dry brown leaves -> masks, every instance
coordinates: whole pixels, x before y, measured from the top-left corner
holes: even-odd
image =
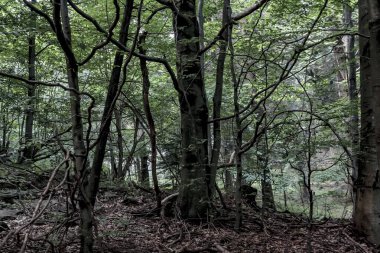
[[[224,216],[215,218],[212,222],[190,223],[174,218],[163,220],[156,216],[147,212],[154,209],[154,201],[150,195],[143,195],[138,198],[139,204],[125,206],[122,202],[122,197],[100,197],[96,213],[97,227],[97,235],[95,252],[133,253],[158,252],[183,253],[188,252],[218,252],[222,253],[235,252],[241,253],[246,252],[254,253],[259,252],[279,252],[283,253],[300,252],[308,252],[308,244],[312,252],[320,253],[333,252],[380,252],[368,244],[360,237],[355,234],[349,221],[345,220],[328,220],[313,225],[310,231],[305,220],[300,217],[286,213],[261,213],[247,208],[244,213],[244,226],[240,232],[236,232],[233,228],[233,211]],[[69,227],[59,241],[55,242],[58,246],[53,247],[44,240],[31,241],[28,248],[28,252],[78,252],[79,248],[78,231],[77,227]],[[15,238],[1,252],[16,252],[21,243]],[[33,233],[32,237],[50,229],[52,224],[33,226]],[[23,222],[10,222],[9,226],[21,226]],[[0,239],[5,234],[1,232]],[[55,238],[52,233],[49,238]],[[50,251],[45,250],[50,246]]]

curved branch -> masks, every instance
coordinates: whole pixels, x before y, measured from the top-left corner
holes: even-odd
[[[249,15],[260,8],[261,7],[265,4],[271,0],[261,0],[239,13],[235,15],[232,15],[232,20],[237,21]]]
[[[1,76],[17,80],[22,81],[27,88],[32,87],[33,87],[36,85],[40,85],[50,87],[58,87],[64,89],[62,90],[73,92],[78,95],[84,95],[88,97],[93,101],[95,101],[95,99],[92,95],[87,92],[81,92],[75,89],[67,87],[64,85],[60,83],[50,83],[41,81],[31,80],[26,79],[22,77],[16,75],[10,74],[0,71],[0,76]]]
[[[56,32],[56,28],[53,20],[50,16],[39,9],[32,4],[32,2],[28,2],[27,0],[23,0],[24,4],[28,6],[31,10],[35,12],[39,15],[46,19],[49,24],[54,32]]]
[[[80,15],[87,20],[93,24],[98,31],[102,33],[109,38],[110,42],[116,46],[121,50],[127,52],[132,53],[133,56],[137,57],[142,58],[148,61],[155,62],[163,64],[166,69],[168,72],[172,80],[175,89],[179,92],[181,92],[179,88],[178,81],[174,71],[166,59],[162,58],[154,57],[141,54],[137,53],[123,45],[121,43],[111,36],[109,36],[109,33],[103,28],[102,28],[96,20],[84,12],[79,8],[75,5],[72,5],[73,9]]]
[[[120,16],[120,8],[117,0],[113,1],[115,8],[115,18],[108,30],[108,33],[106,37],[106,40],[93,47],[90,53],[82,62],[78,63],[79,67],[85,64],[92,59],[92,58],[96,53],[98,50],[104,47],[110,43],[114,28],[117,26]],[[96,20],[91,17],[82,11],[70,0],[67,1],[70,5],[76,12],[81,13],[82,16],[85,15],[89,18],[90,18],[100,27]]]

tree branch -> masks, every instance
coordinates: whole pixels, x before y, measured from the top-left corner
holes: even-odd
[[[249,15],[260,8],[261,7],[265,4],[271,0],[261,0],[257,2],[250,7],[249,7],[241,12],[235,15],[232,15],[232,19],[233,21],[237,21]]]

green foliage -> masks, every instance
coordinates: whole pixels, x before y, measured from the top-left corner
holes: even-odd
[[[234,115],[232,68],[236,71],[239,87],[238,102],[242,108],[247,108],[243,114],[243,142],[247,142],[260,130],[266,129],[267,147],[263,148],[264,134],[250,150],[244,154],[245,179],[259,186],[264,166],[258,161],[261,156],[268,159],[267,165],[271,170],[274,192],[278,204],[282,203],[280,196],[286,191],[293,206],[299,205],[299,182],[302,178],[300,171],[295,171],[290,164],[304,169],[310,154],[312,174],[312,187],[315,188],[318,210],[340,197],[347,198],[344,193],[320,186],[324,184],[343,181],[348,177],[342,167],[349,159],[340,146],[351,146],[347,130],[347,121],[350,115],[348,97],[339,93],[345,92],[346,80],[336,82],[337,72],[347,67],[336,64],[334,49],[341,36],[333,36],[344,30],[341,20],[342,12],[342,1],[330,1],[313,30],[308,31],[319,15],[324,2],[308,0],[303,1],[284,0],[270,2],[263,8],[233,25],[232,40],[227,56],[224,73],[224,89],[222,103],[222,117]],[[66,73],[66,64],[63,52],[45,19],[37,16],[36,27],[30,26],[31,12],[27,7],[16,1],[0,1],[0,70],[26,78],[28,70],[28,36],[36,35],[37,66],[37,80],[67,86]],[[159,160],[159,178],[163,184],[179,176],[181,155],[180,122],[178,95],[163,64],[148,62],[151,83],[150,96],[151,109],[156,123],[158,146],[162,156]],[[59,133],[60,144],[72,151],[71,131],[63,132],[71,126],[70,101],[69,92],[57,87],[36,85],[35,118],[33,143],[47,159],[35,163],[44,168],[49,168],[62,158],[55,135]],[[101,129],[100,122],[113,63],[114,56],[119,50],[115,45],[109,43],[97,51],[90,61],[79,68],[79,91],[89,93],[95,100],[94,108],[88,111],[91,101],[87,95],[81,96],[83,118],[85,131],[89,130],[90,143],[94,141]],[[9,140],[8,153],[13,153],[12,161],[16,161],[18,151],[24,147],[23,138],[25,111],[28,105],[27,90],[23,82],[0,77],[0,127],[6,131],[0,138],[2,150]],[[149,33],[144,45],[147,55],[164,59],[176,70],[176,58],[171,9],[161,10],[151,16],[160,5],[157,1],[147,0],[142,7],[140,28]],[[126,76],[117,104],[122,110],[123,165],[133,145],[135,115],[141,120],[145,120],[142,103],[142,81],[138,57],[133,57],[126,71]],[[106,39],[91,23],[70,8],[73,41],[72,48],[79,62],[83,61],[94,47]],[[100,1],[76,1],[79,7],[91,16],[107,31],[115,17],[113,0]],[[204,28],[206,45],[213,41],[221,27],[222,1],[206,1],[204,9],[205,23]],[[219,52],[219,41],[205,53],[205,83],[210,115],[216,79],[216,62]],[[236,127],[233,118],[221,122],[223,143],[226,148],[219,163],[228,161],[234,148]],[[131,48],[137,34],[137,7],[133,12],[133,19],[127,47]],[[252,5],[253,1],[232,1],[231,8],[235,14]],[[149,152],[147,134],[144,139],[138,143],[134,158]],[[116,142],[118,132],[114,120],[110,131],[115,158],[119,152]],[[52,7],[49,1],[38,1],[37,7],[51,16]],[[109,170],[111,166],[111,152],[108,151],[104,168]],[[113,32],[113,38],[117,39],[120,21]],[[234,50],[234,63],[230,61],[232,46]],[[302,41],[308,33],[309,39],[302,47]],[[259,121],[265,111],[267,120]],[[302,51],[296,59],[292,59],[297,51]],[[248,114],[257,104],[257,110]],[[355,6],[355,1],[350,1],[351,6]],[[91,150],[88,158],[94,156]],[[338,211],[331,211],[335,217]],[[327,171],[319,171],[331,166]],[[131,168],[132,177],[136,173]],[[119,1],[122,10],[124,3]],[[326,121],[335,128],[327,126]],[[339,134],[339,141],[334,131]]]

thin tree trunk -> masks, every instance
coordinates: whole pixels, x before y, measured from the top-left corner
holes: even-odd
[[[235,158],[237,175],[236,174],[235,193],[235,204],[236,212],[234,229],[238,231],[239,231],[242,225],[242,195],[241,191],[242,181],[242,156],[240,153],[240,146],[238,146],[241,142],[241,133],[238,133],[236,137],[236,141],[237,143],[236,148],[237,154]]]
[[[267,165],[263,169],[263,178],[261,182],[262,186],[262,207],[265,209],[276,210],[274,199],[273,191],[270,174],[270,171]]]
[[[7,115],[5,112],[5,108],[3,112],[2,110],[3,117],[2,118],[2,138],[1,149],[1,153],[7,153],[6,143],[7,133],[7,119],[6,115]]]
[[[219,53],[217,61],[216,78],[216,82],[214,95],[213,100],[213,120],[217,119],[221,117],[221,106],[223,94],[224,73],[224,69],[226,56],[227,45],[228,45],[230,29],[225,29],[221,36],[220,42]],[[212,147],[211,160],[211,166],[210,181],[215,181],[221,146],[221,121],[217,120],[213,122],[213,138],[214,142]],[[230,0],[224,0],[223,14],[222,27],[229,23],[231,18],[231,13]],[[214,193],[216,187],[210,185],[211,189],[210,196]]]
[[[230,43],[230,49],[231,55],[230,60],[231,60],[230,64],[232,80],[234,92],[234,102],[235,124],[235,152],[236,175],[235,192],[235,204],[236,212],[234,228],[235,230],[239,231],[242,225],[242,194],[241,189],[243,177],[242,166],[242,155],[241,151],[242,143],[242,133],[243,135],[240,116],[239,111],[240,113],[239,94],[239,83],[237,79],[235,70],[234,61],[234,50],[232,42],[232,36],[229,37]]]
[[[143,80],[143,97],[144,111],[146,115],[147,121],[149,128],[149,136],[151,147],[151,159],[152,179],[155,193],[156,197],[157,207],[159,210],[161,207],[161,194],[158,183],[157,172],[157,154],[156,133],[155,124],[153,116],[150,108],[149,97],[150,82],[149,77],[149,73],[146,60],[140,57],[140,66],[142,74]],[[146,50],[144,48],[146,33],[145,31],[139,38],[139,52],[144,55],[146,54]]]
[[[113,179],[117,178],[117,168],[116,161],[115,157],[113,144],[112,140],[112,136],[110,134],[108,143],[110,155],[111,171],[110,170],[111,178]]]
[[[204,0],[198,0],[198,9],[197,16],[199,27],[199,36],[200,50],[203,50],[204,48],[204,16],[203,14]],[[201,63],[201,69],[203,78],[205,75],[205,67],[204,54],[202,54],[200,58],[201,60],[200,65]]]
[[[149,173],[148,162],[148,156],[142,156],[141,159],[141,168],[140,166],[141,172],[141,179],[140,183],[145,187],[150,187]]]
[[[225,178],[225,188],[224,186],[226,193],[229,193],[233,192],[233,185],[232,180],[233,182],[231,172],[230,173],[229,169],[226,169],[224,174]]]
[[[270,170],[268,166],[269,160],[268,132],[265,127],[264,134],[264,138],[261,145],[258,143],[257,147],[261,154],[257,156],[259,168],[262,169],[262,178],[261,182],[262,190],[262,207],[265,209],[276,210],[275,205]],[[268,125],[266,113],[264,117],[264,125],[266,126]],[[266,102],[263,103],[264,110],[261,114],[267,111]]]
[[[200,50],[203,50],[205,46],[204,39],[204,16],[203,14],[204,0],[198,0],[198,8],[197,17],[199,28],[199,38]],[[211,124],[207,124],[208,148],[208,154],[212,154],[212,150],[211,129]],[[205,78],[205,53],[202,53],[200,57],[200,61],[201,71],[202,77]],[[206,90],[204,86],[203,87],[203,93],[206,94]],[[206,96],[206,104],[208,104],[207,95]]]
[[[25,147],[22,153],[20,160],[21,162],[25,159],[29,160],[33,158],[34,153],[33,136],[34,111],[35,97],[35,86],[33,86],[28,88],[28,100],[27,107],[25,111],[25,137],[24,135],[25,141]],[[32,29],[28,38],[28,80],[32,81],[36,80],[36,38],[35,34],[36,24],[36,19],[37,17],[35,12],[31,10],[30,26]],[[32,0],[31,3],[34,4],[36,3],[36,0]]]
[[[347,74],[348,92],[350,103],[350,116],[349,131],[351,140],[352,160],[352,171],[350,183],[353,185],[357,179],[358,175],[358,165],[359,143],[359,119],[358,94],[356,76],[356,65],[357,65],[355,56],[356,52],[355,45],[355,35],[346,35],[345,38],[345,43],[347,59],[348,63],[347,70]],[[344,11],[344,17],[343,21],[346,28],[351,30],[353,26],[352,15],[352,8],[350,5],[350,1],[348,1],[343,5]],[[356,201],[354,186],[351,190],[351,195],[353,203]]]
[[[141,163],[140,158],[136,158],[134,162],[135,166],[136,178],[139,183],[143,182],[142,181]]]
[[[70,22],[68,13],[67,0],[54,0],[54,10],[53,15],[56,31],[57,38],[65,54],[66,58],[68,84],[72,91],[70,91],[70,97],[73,142],[74,148],[75,166],[77,173],[79,173],[81,178],[84,175],[86,167],[85,163],[87,151],[84,142],[83,126],[81,110],[81,98],[78,93],[79,89],[78,76],[78,67],[76,59],[71,46],[71,33]],[[93,237],[92,239],[92,221],[93,219],[90,207],[86,196],[83,191],[80,191],[80,199],[79,203],[81,211],[80,215],[81,219],[80,229],[81,245],[81,252],[92,252]]]
[[[91,252],[94,243],[92,234],[93,220],[88,218],[91,214],[95,203],[100,181],[100,177],[105,153],[106,146],[108,138],[113,111],[113,101],[117,95],[124,55],[122,52],[118,51],[115,56],[112,73],[110,79],[100,127],[100,131],[97,144],[95,148],[94,158],[90,172],[86,174],[83,185],[84,193],[84,200],[87,200],[86,203],[82,200],[81,209],[86,217],[86,223],[82,225],[82,229],[90,232],[82,239],[82,252]],[[123,15],[119,36],[119,43],[125,46],[128,38],[128,32],[133,10],[133,0],[126,0],[126,3]]]
[[[115,108],[114,113],[116,125],[117,137],[118,157],[116,175],[117,176],[113,179],[124,179],[125,175],[123,172],[124,149],[123,143],[122,128],[122,112],[123,106],[120,104],[118,108]]]
[[[141,138],[142,138],[140,129],[139,128],[140,122],[138,118],[137,116],[135,120],[134,131],[134,135],[132,147],[130,150],[127,158],[121,175],[123,179],[129,170],[130,172],[130,167],[132,164],[134,156],[136,151],[137,145]],[[143,136],[143,133],[142,134]]]
[[[356,68],[357,66],[355,56],[355,35],[346,35],[346,48],[348,64],[348,87],[350,103],[350,120],[349,129],[351,138],[353,169],[352,176],[354,182],[357,178],[358,163],[359,141],[359,127],[358,94],[356,76]],[[351,29],[353,27],[352,14],[352,8],[346,3],[344,6],[344,22],[347,29]]]

